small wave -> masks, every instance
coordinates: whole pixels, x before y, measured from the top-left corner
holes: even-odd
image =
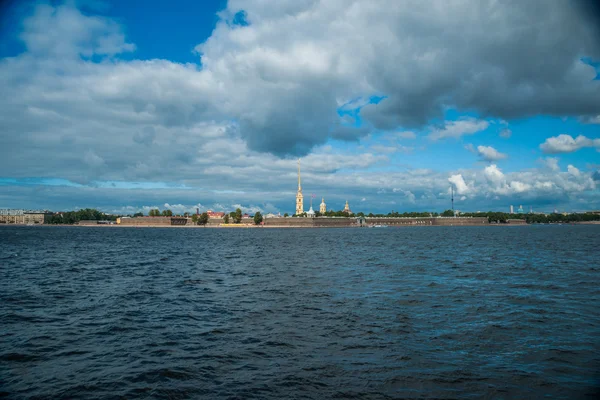
[[[131,382],[143,382],[154,383],[158,381],[171,380],[185,381],[193,378],[194,374],[189,371],[185,370],[166,368],[154,369],[156,370],[145,371],[128,380]]]
[[[10,362],[24,362],[37,361],[41,359],[41,357],[35,355],[22,353],[10,352],[12,353],[7,353],[0,355],[0,359],[1,361]]]

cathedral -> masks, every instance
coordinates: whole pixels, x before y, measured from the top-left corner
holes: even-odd
[[[300,159],[298,159],[298,188],[296,196],[296,208],[295,215],[299,216],[304,214],[303,197],[301,183],[301,178]],[[323,196],[319,209],[319,214],[324,215],[327,211],[327,207]],[[348,215],[352,215],[353,214],[349,207],[348,201],[347,200],[343,211]],[[307,212],[307,216],[314,217],[315,213],[312,208],[312,197],[310,210]]]

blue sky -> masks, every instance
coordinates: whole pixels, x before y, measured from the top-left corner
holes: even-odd
[[[304,191],[325,198],[330,208],[342,209],[346,198],[355,211],[375,212],[448,209],[450,186],[455,188],[457,208],[467,211],[506,210],[512,204],[541,210],[581,211],[600,208],[600,97],[598,28],[577,2],[551,3],[536,0],[512,7],[485,0],[469,2],[447,1],[434,3],[381,1],[375,7],[369,1],[225,1],[203,2],[90,1],[9,2],[0,7],[0,91],[0,134],[5,145],[0,150],[0,207],[63,210],[89,206],[120,214],[169,207],[177,211],[204,209],[229,210],[239,206],[248,211],[292,212],[294,208],[296,158],[302,158]]]

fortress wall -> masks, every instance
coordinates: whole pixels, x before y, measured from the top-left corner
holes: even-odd
[[[365,218],[367,225],[377,225],[400,226],[424,226],[435,225],[433,220],[436,218],[388,218],[384,217],[378,218],[368,218],[369,217]]]
[[[447,218],[434,218],[434,225],[449,226],[463,226],[484,225],[488,225],[489,223],[487,217],[459,217],[455,218],[449,217]]]
[[[321,227],[344,227],[357,226],[357,222],[355,218],[313,218],[314,226]]]
[[[161,216],[159,217],[145,217],[123,218],[120,219],[119,225],[130,226],[155,226],[186,225],[187,219],[183,217],[165,217]]]
[[[293,226],[298,227],[314,227],[313,219],[311,218],[279,217],[275,218],[264,218],[263,222],[265,226],[282,226],[289,227]]]
[[[425,217],[423,218],[389,218],[383,217],[381,218],[365,218],[367,225],[386,225],[391,227],[396,226],[459,226],[488,225],[488,220],[484,217],[468,217],[446,218]],[[346,227],[357,226],[356,218],[269,218],[264,220],[264,225],[271,226],[317,227]]]
[[[437,217],[409,218],[388,218],[384,217],[378,218],[367,218],[366,219],[367,224],[395,226],[430,226],[434,225],[439,226],[461,226],[484,225],[488,224],[488,219],[485,217],[453,217],[441,218]]]

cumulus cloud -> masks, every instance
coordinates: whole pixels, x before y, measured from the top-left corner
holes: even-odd
[[[591,139],[581,135],[574,138],[570,135],[566,134],[562,134],[558,136],[549,138],[543,143],[540,146],[543,152],[550,154],[567,153],[571,153],[586,147],[595,147],[600,150],[600,139]]]
[[[508,157],[508,155],[498,151],[494,148],[490,146],[478,146],[477,151],[479,155],[483,160],[491,162],[498,161],[504,159]]]
[[[443,127],[431,129],[430,133],[428,137],[432,140],[438,140],[444,138],[459,138],[465,135],[471,135],[484,130],[488,128],[489,124],[486,120],[478,120],[474,118],[464,118],[454,121],[446,121]]]
[[[560,168],[558,164],[559,159],[555,157],[546,157],[546,158],[539,160],[542,164],[543,165],[552,171],[558,171],[561,169]]]
[[[498,151],[494,148],[490,146],[481,146],[481,145],[476,148],[470,143],[464,146],[468,151],[479,156],[481,160],[489,162],[495,162],[504,159],[508,157],[508,155]]]
[[[37,56],[76,57],[80,56],[89,57],[94,55],[111,56],[121,53],[135,51],[135,44],[127,43],[119,25],[111,19],[94,16],[86,16],[74,7],[64,5],[56,7],[46,4],[41,4],[36,7],[33,15],[25,19],[23,23],[24,29],[20,36],[27,48],[28,52]]]
[[[574,176],[577,177],[581,176],[581,174],[580,170],[572,165],[568,165],[567,169],[568,173],[569,173]]]
[[[462,174],[455,174],[457,175],[452,175],[448,180],[455,188],[458,194],[467,194],[470,190],[463,177]]]
[[[484,168],[484,174],[487,180],[492,183],[496,185],[500,184],[501,183],[505,180],[505,176],[504,175],[498,167],[494,164],[491,165]]]

